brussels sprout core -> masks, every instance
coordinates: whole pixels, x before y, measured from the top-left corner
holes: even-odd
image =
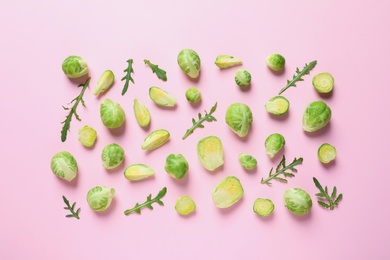
[[[149,89],[149,95],[153,102],[155,102],[157,105],[165,107],[173,107],[176,103],[176,99],[170,95],[165,91],[158,87],[157,87],[154,86]]]
[[[93,188],[87,193],[87,201],[91,209],[92,209],[99,212],[101,211],[105,211],[111,204],[112,200],[115,195],[115,189],[102,186],[97,186]]]
[[[78,134],[78,139],[83,146],[89,147],[93,146],[97,137],[97,133],[96,130],[89,126],[86,125],[79,129]]]
[[[127,167],[124,173],[125,178],[131,181],[138,181],[143,180],[152,176],[154,176],[154,169],[147,165],[143,164],[134,164],[128,167]]]
[[[319,130],[324,127],[328,124],[331,118],[331,110],[325,102],[321,101],[315,101],[311,103],[310,103],[305,110],[302,121],[303,130],[307,132],[313,132]]]
[[[282,135],[278,133],[275,133],[268,136],[265,142],[265,146],[267,155],[269,158],[273,158],[278,152],[282,150],[285,144],[285,139]]]
[[[77,176],[78,167],[77,162],[73,156],[68,152],[67,151],[63,151],[56,154],[52,157],[51,164],[51,169],[54,174],[58,177],[62,179],[64,179],[70,182]]]
[[[235,81],[238,86],[242,87],[249,86],[251,82],[251,75],[248,71],[243,69],[240,69],[236,71],[235,77]]]
[[[266,216],[270,215],[273,211],[274,209],[274,205],[272,201],[268,199],[257,198],[254,202],[253,209],[254,212],[260,216]]]
[[[88,74],[88,66],[86,61],[82,58],[78,56],[69,56],[63,61],[62,65],[62,69],[65,74],[70,78],[77,78],[85,75]]]
[[[192,198],[188,196],[181,196],[176,200],[175,209],[179,215],[187,215],[195,211],[196,209],[196,205]]]
[[[318,93],[324,93],[324,94],[328,93],[332,91],[334,86],[334,79],[330,73],[326,72],[322,73],[320,73],[314,76],[312,80],[312,83]]]
[[[212,196],[214,203],[218,208],[228,208],[242,198],[244,191],[239,179],[233,176],[228,176],[220,182],[217,186],[213,191]]]
[[[289,107],[289,102],[285,97],[281,96],[275,96],[268,101],[265,106],[267,112],[268,112],[275,115],[282,115],[286,113],[288,111]]]
[[[198,54],[193,50],[189,49],[182,49],[178,55],[177,60],[178,64],[182,71],[190,77],[193,78],[198,78],[201,66],[201,61]]]
[[[327,143],[325,143],[321,145],[318,150],[318,157],[321,162],[325,164],[327,164],[336,159],[336,148],[333,146]]]
[[[103,123],[106,127],[111,128],[117,128],[121,126],[124,123],[125,119],[125,115],[124,111],[120,105],[110,99],[106,99],[101,103],[100,108],[100,116]]]
[[[285,205],[291,213],[298,215],[303,215],[308,214],[312,207],[312,202],[311,198],[309,194],[303,190],[298,188],[292,188],[287,190],[286,190],[284,194],[284,201]]]
[[[222,144],[221,140],[218,137],[214,136],[209,136],[202,139],[198,142],[197,149],[198,158],[203,167],[210,171],[213,171],[224,164],[224,156]]]
[[[182,179],[186,174],[188,170],[188,163],[184,156],[180,154],[170,154],[166,159],[165,170],[170,176],[176,179]]]
[[[237,134],[240,137],[245,137],[248,133],[253,121],[252,113],[249,107],[246,105],[242,103],[234,103],[229,106],[226,112],[225,119],[225,121],[233,132]]]
[[[191,103],[196,103],[200,101],[201,99],[201,93],[197,88],[193,87],[188,89],[187,90],[185,94],[186,99]]]
[[[252,156],[248,154],[243,154],[242,152],[239,156],[239,160],[243,168],[247,170],[252,170],[256,168],[257,164],[257,160]]]
[[[283,69],[285,66],[285,59],[282,55],[278,54],[272,54],[267,57],[266,62],[269,68],[275,71],[279,71]]]
[[[122,147],[117,144],[113,143],[108,145],[102,150],[101,159],[102,157],[102,166],[107,169],[113,169],[117,167],[121,164],[124,159],[124,151]]]

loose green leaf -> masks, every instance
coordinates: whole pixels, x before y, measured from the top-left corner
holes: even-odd
[[[124,87],[122,91],[122,95],[123,95],[127,92],[129,83],[130,80],[134,85],[134,80],[131,76],[131,73],[134,73],[133,66],[132,68],[133,63],[133,59],[129,59],[128,61],[127,59],[128,67],[123,71],[127,73],[126,74],[121,80],[121,81],[125,80],[125,82]]]
[[[196,121],[193,117],[192,120],[193,126],[187,130],[185,134],[182,138],[183,140],[188,136],[194,132],[195,128],[199,127],[200,128],[204,128],[203,122],[205,121],[209,122],[216,121],[218,120],[213,116],[211,115],[216,111],[217,105],[217,103],[215,103],[215,104],[211,109],[209,113],[208,114],[206,110],[205,112],[205,116],[203,118],[200,112],[198,115],[198,119],[200,120]]]
[[[73,203],[71,207],[70,204],[66,197],[64,196],[62,196],[63,200],[65,203],[67,207],[64,207],[64,209],[68,210],[72,213],[65,216],[65,217],[69,218],[74,217],[78,219],[80,219],[79,215],[80,209],[79,207],[75,212],[75,208],[76,202]]]
[[[313,69],[317,63],[316,59],[308,64],[305,64],[305,65],[301,72],[298,67],[296,70],[296,74],[293,75],[293,79],[290,81],[291,80],[287,80],[287,85],[283,88],[280,90],[278,94],[280,95],[286,90],[290,87],[296,87],[296,82],[305,80],[302,77],[309,74],[311,69]]]
[[[82,89],[79,95],[70,102],[69,105],[73,103],[74,103],[72,107],[71,108],[63,106],[64,110],[70,111],[66,118],[63,122],[61,122],[63,125],[61,132],[61,142],[65,142],[67,138],[67,134],[69,130],[71,121],[73,116],[74,115],[77,120],[81,121],[81,120],[76,110],[79,103],[80,103],[80,101],[85,108],[85,104],[83,99],[83,95],[86,89],[89,85],[90,80],[90,76],[86,81],[85,83],[78,85],[78,87],[82,87]]]
[[[295,176],[292,172],[297,173],[297,169],[293,167],[299,164],[302,164],[303,160],[303,158],[299,158],[299,159],[294,158],[293,162],[290,164],[286,166],[286,160],[284,154],[283,157],[276,169],[275,173],[272,173],[273,169],[272,167],[269,173],[269,177],[265,179],[262,178],[261,183],[262,184],[271,184],[269,181],[273,179],[286,183],[288,181],[284,178],[278,176],[282,175],[285,177],[293,177]],[[290,170],[291,172],[287,172],[287,170]]]
[[[166,71],[163,70],[158,67],[158,65],[153,64],[148,60],[144,59],[144,63],[148,65],[149,65],[153,72],[154,73],[156,74],[158,78],[164,81],[166,81],[167,80]]]
[[[318,204],[323,207],[326,208],[330,208],[328,209],[333,210],[335,206],[337,206],[341,199],[342,199],[343,195],[341,193],[338,197],[337,194],[337,190],[336,186],[334,187],[331,195],[328,194],[328,190],[326,186],[325,189],[324,189],[317,179],[314,176],[313,179],[315,185],[320,191],[320,193],[317,193],[316,196],[323,200],[318,200]],[[328,202],[330,204],[325,203],[324,201]],[[337,195],[337,199],[336,197]]]
[[[145,207],[150,209],[153,210],[152,203],[156,203],[162,206],[164,206],[164,204],[160,199],[166,195],[167,189],[165,186],[162,190],[160,190],[156,197],[152,199],[152,195],[150,194],[147,198],[146,202],[142,203],[143,204],[136,203],[136,205],[132,208],[124,211],[124,214],[127,215],[134,212],[138,214],[141,214],[141,209]]]

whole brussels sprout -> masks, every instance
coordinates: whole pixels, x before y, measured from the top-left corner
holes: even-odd
[[[189,169],[188,163],[184,156],[180,154],[170,154],[166,159],[165,170],[168,174],[174,178],[178,179],[182,179],[186,174],[188,171],[188,167]]]
[[[212,192],[212,198],[214,202],[215,205],[219,208],[227,208],[229,207],[241,199],[244,193],[244,191],[239,179],[233,176],[228,176],[221,181]]]
[[[88,74],[88,66],[86,61],[82,58],[78,56],[69,56],[63,61],[62,65],[62,69],[65,74],[70,78],[77,78],[85,75]]]
[[[196,79],[194,78],[198,78],[201,66],[201,61],[198,54],[193,50],[189,49],[182,49],[178,55],[177,60],[178,64],[182,71],[190,77]]]
[[[269,68],[275,71],[279,71],[283,69],[285,66],[285,59],[282,55],[278,54],[272,54],[267,57],[266,62]]]
[[[73,156],[68,152],[67,151],[63,151],[56,154],[52,157],[51,164],[51,169],[54,174],[58,177],[62,179],[64,179],[70,182],[77,176],[78,168],[77,162]]]
[[[113,143],[108,145],[102,150],[101,159],[102,157],[102,166],[107,169],[113,169],[117,167],[123,162],[124,158],[124,151],[122,147],[117,144]]]
[[[175,205],[175,209],[179,215],[187,215],[195,211],[196,209],[196,205],[192,198],[188,196],[180,196],[176,201]]]
[[[95,143],[97,137],[97,133],[95,129],[89,126],[86,125],[79,129],[78,134],[78,139],[81,144],[87,147],[92,147]]]
[[[197,149],[198,158],[203,167],[210,171],[213,171],[224,164],[224,156],[222,144],[221,140],[218,137],[214,136],[209,136],[202,139],[198,142]]]
[[[226,112],[225,119],[225,121],[233,132],[237,134],[240,137],[245,137],[248,133],[253,121],[252,113],[250,109],[246,104],[240,103],[234,103],[229,106]]]
[[[87,193],[87,201],[91,209],[92,209],[99,212],[104,211],[111,205],[112,200],[115,195],[115,189],[102,186],[97,186],[93,188]]]
[[[235,77],[235,81],[238,86],[243,87],[249,86],[251,82],[251,75],[248,71],[243,69],[240,69],[236,71]]]
[[[310,103],[305,110],[302,121],[303,130],[307,132],[314,132],[321,129],[327,125],[330,122],[331,118],[331,110],[325,102],[321,101],[315,101],[311,103]]]
[[[193,87],[186,90],[188,91],[185,92],[185,96],[188,101],[193,104],[199,102],[201,99],[201,93],[198,88]]]
[[[291,213],[298,215],[304,215],[310,212],[310,211],[312,207],[312,201],[310,195],[305,191],[299,188],[292,188],[287,190],[286,190],[284,194],[284,201],[285,205]]]
[[[269,158],[273,158],[278,152],[282,150],[285,144],[285,139],[282,135],[278,133],[275,133],[270,135],[266,138],[265,145],[267,155]]]
[[[252,156],[248,154],[243,154],[242,152],[239,156],[239,160],[243,168],[247,170],[252,170],[256,168],[257,164],[257,160]]]
[[[125,113],[121,106],[117,103],[113,101],[110,99],[106,99],[101,103],[100,108],[100,116],[103,123],[106,127],[111,128],[117,128],[121,126],[125,121]]]

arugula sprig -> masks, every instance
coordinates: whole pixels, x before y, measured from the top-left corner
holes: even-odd
[[[287,81],[287,85],[283,88],[280,90],[278,94],[280,95],[286,90],[290,87],[296,87],[296,82],[305,80],[302,77],[309,74],[311,69],[313,69],[317,63],[316,59],[308,64],[305,64],[305,65],[301,72],[298,67],[297,69],[296,67],[296,76],[294,73],[292,81],[288,80]]]
[[[128,67],[123,71],[127,73],[126,74],[121,80],[121,81],[125,80],[125,83],[122,91],[122,95],[123,95],[127,92],[129,84],[129,80],[130,81],[134,84],[134,80],[131,76],[131,73],[134,73],[133,66],[133,59],[129,59],[128,61],[127,59]]]
[[[68,218],[75,217],[75,218],[80,219],[79,215],[80,209],[79,207],[75,212],[75,206],[76,202],[73,203],[71,207],[70,204],[68,200],[65,196],[62,196],[63,200],[65,203],[67,207],[64,207],[65,210],[68,210],[72,213],[65,216]]]
[[[167,80],[166,71],[158,67],[158,65],[152,64],[149,60],[145,59],[144,58],[144,63],[148,65],[149,65],[149,66],[152,70],[152,72],[156,74],[158,78],[164,81],[166,81]]]
[[[79,103],[80,103],[80,101],[85,108],[85,104],[83,99],[83,95],[86,89],[89,85],[90,80],[90,76],[86,81],[87,82],[78,85],[78,87],[82,87],[82,89],[79,95],[70,102],[69,105],[73,103],[74,103],[72,107],[71,108],[63,106],[64,110],[69,110],[69,113],[65,120],[62,122],[63,126],[61,132],[61,142],[65,142],[67,138],[67,134],[69,130],[71,121],[73,116],[74,115],[77,120],[81,121],[81,120],[76,110]]]
[[[322,187],[318,180],[314,177],[313,176],[313,180],[314,182],[316,187],[319,189],[320,193],[314,194],[320,198],[321,199],[317,201],[319,205],[325,208],[327,208],[331,210],[333,210],[336,205],[337,207],[343,196],[344,195],[340,194],[337,197],[337,189],[335,185],[333,188],[332,193],[333,194],[329,195],[327,186],[325,186],[325,188]],[[326,200],[329,204],[326,203],[322,200]]]
[[[153,210],[152,203],[156,203],[162,206],[164,206],[164,204],[160,199],[166,195],[167,189],[165,186],[162,190],[160,190],[156,197],[152,199],[152,195],[150,194],[147,198],[146,202],[142,203],[143,204],[136,203],[136,205],[132,208],[124,211],[124,214],[127,215],[134,212],[138,214],[141,214],[141,209],[145,207],[150,209]]]
[[[216,111],[217,105],[217,103],[215,103],[215,104],[211,109],[209,113],[208,114],[206,110],[205,112],[205,116],[202,117],[201,113],[198,113],[198,121],[196,121],[193,117],[192,120],[193,126],[187,130],[185,134],[182,138],[183,140],[188,136],[194,132],[195,128],[199,127],[200,128],[204,128],[203,122],[205,121],[209,122],[216,121],[218,120],[213,116],[211,115]]]
[[[294,158],[293,162],[286,166],[286,159],[284,155],[283,156],[283,157],[276,169],[275,173],[272,173],[273,169],[272,167],[269,173],[269,177],[265,179],[262,178],[261,183],[262,184],[271,184],[269,181],[273,179],[286,183],[287,179],[281,177],[277,177],[280,175],[284,175],[284,177],[293,177],[296,175],[292,174],[297,172],[297,169],[293,167],[299,164],[302,164],[303,160],[303,158],[299,158],[299,159]],[[292,171],[290,172],[286,171],[288,170]]]

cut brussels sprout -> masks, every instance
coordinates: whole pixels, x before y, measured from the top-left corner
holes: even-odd
[[[335,160],[336,156],[336,148],[333,146],[327,143],[325,143],[321,145],[318,150],[318,157],[321,162],[325,164],[327,164]]]
[[[275,71],[279,71],[283,69],[285,66],[285,59],[282,55],[278,54],[272,54],[268,56],[266,60],[267,66],[271,69]]]
[[[155,102],[157,105],[165,107],[173,107],[176,103],[176,99],[170,95],[165,91],[158,87],[157,87],[154,86],[149,89],[149,95],[153,102]]]
[[[117,144],[113,143],[112,143],[103,148],[101,156],[102,160],[102,166],[107,169],[113,169],[117,167],[123,162],[124,158],[124,151],[122,147]]]
[[[135,116],[137,122],[141,127],[145,127],[148,126],[151,120],[151,116],[149,111],[147,107],[142,104],[136,99],[134,99],[134,103],[133,108]]]
[[[187,161],[183,155],[179,154],[170,154],[166,159],[165,170],[170,176],[176,179],[181,179],[185,176],[188,171],[189,166]]]
[[[152,176],[154,176],[154,169],[147,165],[143,164],[134,164],[129,166],[128,166],[125,170],[124,174],[125,178],[131,181],[138,181],[146,179]]]
[[[115,78],[114,73],[110,70],[105,70],[99,79],[95,88],[93,92],[94,95],[97,96],[104,92],[110,88],[114,82]]]
[[[304,215],[310,212],[310,211],[312,207],[312,201],[310,195],[305,191],[299,188],[292,188],[287,190],[286,190],[284,194],[284,201],[285,205],[291,213],[298,215]]]
[[[240,103],[234,103],[229,106],[226,112],[225,119],[225,121],[233,132],[237,134],[240,137],[246,137],[252,124],[253,119],[251,110],[250,109],[246,104]]]
[[[85,75],[88,74],[88,66],[86,61],[82,58],[78,56],[69,56],[63,61],[62,65],[62,69],[65,74],[70,78],[77,78]]]
[[[275,133],[270,135],[266,138],[265,145],[267,155],[269,158],[273,158],[278,152],[282,150],[285,144],[285,139],[282,135],[278,133]]]
[[[175,205],[175,209],[179,215],[187,215],[195,211],[196,209],[196,205],[192,198],[188,196],[182,196],[178,198],[177,199]]]
[[[142,150],[152,150],[157,148],[161,146],[166,143],[169,139],[170,138],[170,134],[167,130],[163,129],[159,129],[161,130],[157,130],[151,133],[145,138],[144,142],[141,147]]]
[[[281,96],[276,96],[272,98],[265,104],[266,111],[272,114],[277,115],[282,115],[286,113],[288,111],[289,107],[289,102],[285,97]]]
[[[243,87],[249,86],[251,82],[251,75],[248,71],[243,69],[240,69],[236,71],[235,77],[235,81],[238,86]]]
[[[191,103],[196,103],[200,101],[201,99],[201,93],[197,88],[193,87],[186,90],[188,91],[185,92],[185,96],[187,100]]]
[[[243,168],[247,170],[252,170],[256,168],[257,164],[257,160],[252,156],[248,154],[243,154],[242,152],[239,156],[239,160]]]
[[[331,110],[325,102],[321,101],[315,101],[311,103],[310,103],[305,110],[302,122],[303,130],[307,132],[314,132],[321,129],[327,125],[330,121],[331,117]]]
[[[77,176],[78,168],[77,162],[74,157],[70,153],[66,151],[62,151],[62,152],[57,153],[52,157],[51,164],[51,169],[54,174],[58,177],[62,179],[64,179],[70,182]]]
[[[188,49],[182,49],[178,55],[177,60],[179,66],[183,72],[187,75],[192,78],[198,78],[201,66],[201,61],[199,56],[194,50]]]
[[[241,65],[242,64],[242,60],[229,55],[220,55],[216,57],[215,63],[218,67],[222,69],[229,68],[234,66]]]
[[[106,99],[101,103],[100,108],[100,116],[103,123],[106,127],[111,128],[117,128],[121,126],[125,121],[125,113],[121,106],[117,103],[113,101],[110,99]]]
[[[323,72],[325,73],[320,73],[314,76],[312,80],[312,83],[318,93],[325,93],[323,94],[329,93],[333,90],[334,84],[334,80],[333,76],[329,73],[327,72]]]
[[[111,204],[112,200],[115,195],[115,189],[107,187],[101,186],[97,186],[93,188],[87,193],[87,201],[91,209],[98,212],[105,211]]]
[[[222,144],[221,140],[218,137],[214,136],[209,136],[200,140],[197,145],[197,150],[198,158],[203,167],[210,171],[213,171],[224,164],[224,156]]]
[[[219,208],[227,208],[229,207],[241,199],[244,193],[244,191],[239,179],[233,176],[228,176],[219,183],[213,191],[212,194],[212,198],[214,202],[215,205]]]
[[[95,129],[89,126],[86,125],[79,129],[78,134],[78,139],[81,144],[87,147],[92,147],[95,143],[97,137],[97,133]]]
[[[274,205],[272,201],[268,199],[257,198],[254,202],[253,209],[254,212],[260,216],[268,216],[272,213],[274,209]]]

